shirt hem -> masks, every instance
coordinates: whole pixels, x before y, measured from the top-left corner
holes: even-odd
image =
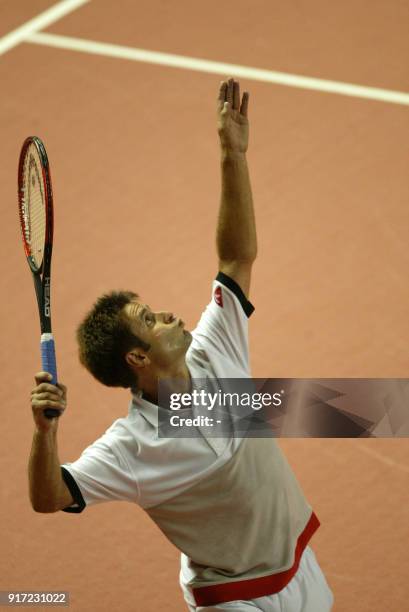
[[[275,594],[283,589],[290,581],[297,572],[302,554],[312,536],[321,524],[318,518],[313,511],[306,526],[297,541],[293,566],[285,571],[247,580],[229,582],[201,587],[194,587],[191,589],[197,606],[209,606],[236,600],[248,600]]]

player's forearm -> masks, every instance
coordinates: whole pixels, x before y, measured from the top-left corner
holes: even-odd
[[[222,177],[221,199],[216,238],[219,261],[230,261],[253,262],[257,254],[257,244],[256,229],[252,195],[249,172],[245,153],[230,153],[222,150],[221,159],[221,172]]]
[[[59,493],[63,484],[60,464],[58,456],[56,430],[51,430],[43,432],[36,429],[33,436],[32,445],[28,468],[30,501],[34,510],[38,512],[54,512]]]

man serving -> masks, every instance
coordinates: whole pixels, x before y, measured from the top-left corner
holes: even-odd
[[[274,438],[226,437],[158,438],[158,383],[167,378],[172,393],[189,393],[194,380],[210,378],[249,378],[248,320],[254,309],[249,300],[251,271],[257,252],[256,228],[246,155],[249,135],[248,109],[249,93],[240,94],[239,83],[231,78],[221,83],[217,104],[218,132],[220,138],[222,187],[217,232],[218,274],[213,282],[211,300],[191,334],[180,318],[167,311],[155,312],[133,291],[114,291],[99,298],[79,326],[77,333],[80,361],[103,385],[129,388],[131,395],[128,416],[118,419],[72,463],[60,464],[57,449],[57,433],[61,418],[46,419],[44,408],[66,409],[66,387],[61,384],[53,386],[46,372],[37,373],[31,401],[35,427],[29,465],[30,502],[36,512],[81,512],[89,505],[115,500],[126,501],[140,505],[181,553],[180,582],[189,611],[211,610],[314,612],[326,612],[332,609],[333,596],[308,542],[320,524]]]

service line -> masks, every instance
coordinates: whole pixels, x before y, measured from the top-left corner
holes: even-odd
[[[230,76],[271,83],[292,87],[368,99],[402,105],[409,105],[409,93],[362,86],[343,82],[314,78],[298,75],[201,59],[123,46],[46,33],[33,33],[27,38],[26,42],[58,48],[117,58],[167,66],[208,73],[219,74],[226,78]]]

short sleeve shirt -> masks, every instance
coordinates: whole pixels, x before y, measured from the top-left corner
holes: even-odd
[[[218,469],[232,457],[241,442],[240,438],[211,438],[204,430],[199,438],[158,438],[158,406],[146,400],[140,392],[133,392],[127,416],[116,420],[102,436],[85,449],[77,461],[61,464],[62,474],[75,502],[63,511],[70,512],[80,512],[87,506],[108,501],[125,501],[136,503],[144,508],[154,507],[178,495]],[[248,346],[248,319],[254,309],[236,282],[220,271],[213,283],[211,299],[192,334],[192,341],[186,355],[186,364],[193,379],[208,378],[242,378],[251,376]]]

